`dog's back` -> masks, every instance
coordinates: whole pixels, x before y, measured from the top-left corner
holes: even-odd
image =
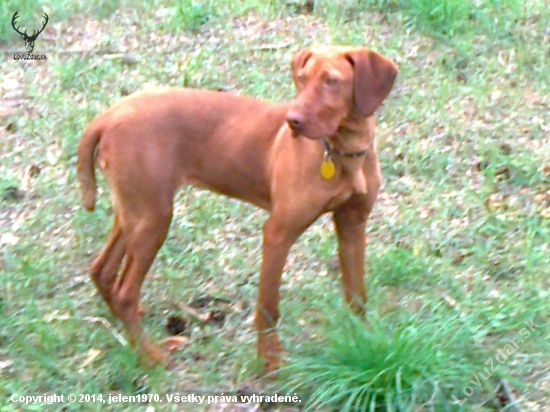
[[[123,99],[95,119],[84,132],[78,150],[78,177],[80,182],[84,207],[88,210],[94,210],[96,188],[94,169],[94,159],[108,176],[110,168],[118,168],[117,176],[129,174],[139,176],[139,169],[169,168],[165,177],[176,187],[186,184],[200,186],[268,208],[269,190],[265,173],[266,154],[278,130],[283,124],[288,105],[273,105],[254,98],[222,92],[182,88],[161,88],[155,90],[138,92]],[[243,191],[241,181],[245,177],[255,176],[254,190]],[[233,170],[233,176],[223,176],[224,170]],[[204,159],[213,157],[213,162],[204,163]],[[237,164],[235,159],[248,159]]]

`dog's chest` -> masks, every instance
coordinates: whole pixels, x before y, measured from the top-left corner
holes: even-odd
[[[332,211],[336,209],[343,204],[348,201],[353,194],[354,190],[352,183],[346,180],[342,182],[335,190],[332,196],[328,200],[324,209],[324,212]]]

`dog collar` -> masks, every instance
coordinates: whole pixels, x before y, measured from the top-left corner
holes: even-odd
[[[336,150],[326,139],[322,139],[324,148],[323,160],[321,164],[321,174],[325,179],[330,180],[334,176],[336,168],[334,163],[332,160],[332,155],[336,155],[348,158],[358,158],[366,154],[371,148],[373,143],[372,143],[364,150],[355,152],[351,152]]]
[[[365,150],[354,152],[341,151],[334,148],[327,140],[323,139],[323,143],[325,151],[325,158],[328,154],[329,158],[332,154],[335,154],[339,156],[350,158],[357,158],[366,154],[370,149],[372,145],[372,142]]]

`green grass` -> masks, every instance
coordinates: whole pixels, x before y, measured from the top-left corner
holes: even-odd
[[[308,393],[310,410],[333,410],[348,411],[371,410],[412,410],[420,404],[440,410],[451,408],[448,401],[454,395],[462,395],[462,389],[469,384],[470,377],[475,376],[484,360],[476,351],[471,332],[465,324],[465,320],[440,307],[422,308],[413,316],[408,312],[395,312],[381,317],[378,313],[368,312],[365,322],[337,308],[333,309],[335,314],[324,332],[324,339],[304,343],[298,350],[290,365],[282,371],[289,392]],[[490,395],[491,381],[484,381],[476,396],[481,399]]]
[[[467,0],[463,1],[453,0],[345,0],[337,2],[326,0],[315,0],[313,10],[329,18],[335,18],[339,21],[349,22],[366,9],[395,14],[404,22],[406,26],[418,29],[426,34],[437,37],[443,40],[467,34],[482,33],[502,38],[513,36],[513,31],[521,26],[522,22],[541,9],[543,3],[515,0],[485,0],[479,1]]]
[[[492,395],[499,379],[507,378],[523,410],[543,409],[549,403],[550,333],[546,320],[550,309],[548,269],[550,236],[549,113],[550,86],[547,24],[550,14],[545,1],[442,1],[414,0],[274,1],[87,2],[79,1],[1,2],[0,8],[0,192],[0,410],[12,411],[11,394],[72,393],[158,393],[247,390],[266,393],[296,390],[311,409],[340,410],[345,404],[397,410],[428,410],[433,395],[432,410],[495,410],[497,396]],[[369,301],[365,323],[349,316],[343,309],[331,218],[326,215],[311,227],[292,250],[282,284],[281,335],[293,374],[274,383],[258,378],[252,317],[257,290],[262,225],[268,215],[249,206],[202,191],[184,190],[178,195],[173,226],[144,287],[144,326],[154,340],[166,337],[166,317],[176,314],[190,321],[189,343],[175,355],[172,370],[148,369],[137,363],[134,353],[117,338],[120,326],[111,316],[87,276],[88,266],[105,241],[113,217],[107,188],[102,178],[96,213],[83,212],[75,179],[75,151],[82,131],[93,117],[128,93],[154,85],[180,85],[232,91],[276,102],[295,96],[288,69],[293,52],[312,43],[341,43],[367,46],[394,59],[401,69],[396,88],[377,115],[377,133],[384,186],[369,222],[366,266]],[[531,318],[540,327],[462,407],[454,401],[485,366],[484,362],[517,336]],[[10,54],[24,45],[9,24],[16,8],[29,29],[46,10],[51,21],[36,43],[35,52],[48,54],[48,62],[15,62]],[[202,315],[216,309],[226,314],[223,324],[193,321],[184,307],[205,296],[217,299],[197,309]],[[67,410],[101,410],[101,405],[72,405]],[[108,405],[109,410],[136,410],[135,404]],[[182,405],[155,404],[155,410],[182,410]],[[92,349],[102,351],[89,365],[81,366]],[[59,406],[40,406],[34,409],[59,410]],[[278,405],[279,410],[293,410],[291,405]],[[105,318],[106,326],[89,318]],[[193,405],[200,411],[213,407]]]

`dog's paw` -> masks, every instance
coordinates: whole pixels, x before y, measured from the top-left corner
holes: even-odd
[[[270,380],[276,380],[279,374],[279,370],[283,364],[283,362],[280,354],[275,355],[277,356],[272,356],[268,358],[262,358],[263,374],[265,379]]]
[[[258,336],[258,356],[262,363],[263,372],[267,375],[273,377],[275,372],[279,369],[282,364],[282,351],[280,342],[276,333],[274,332],[264,333]]]
[[[170,364],[170,354],[160,348],[150,344],[147,344],[145,347],[141,348],[142,357],[145,364],[150,367],[161,367],[168,368]]]

